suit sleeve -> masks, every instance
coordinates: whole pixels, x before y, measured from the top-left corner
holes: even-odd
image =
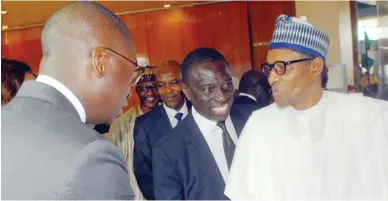
[[[156,146],[153,151],[153,155],[152,159],[153,161],[154,183],[154,191],[156,200],[184,200],[183,191],[180,178],[177,172],[173,163],[162,148],[158,146]]]
[[[73,200],[100,200],[104,199],[111,200],[130,200],[134,199],[134,194],[128,180],[128,174],[124,160],[118,148],[110,142],[106,140],[99,140],[86,145],[75,158],[71,166],[71,170],[64,186],[58,192],[58,199]]]
[[[135,176],[138,183],[139,188],[143,194],[144,197],[148,200],[154,200],[153,184],[152,161],[152,156],[150,144],[148,138],[144,129],[142,125],[136,119],[134,130],[134,144],[133,167]]]

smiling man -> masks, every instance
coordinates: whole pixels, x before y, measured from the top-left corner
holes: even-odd
[[[262,69],[269,74],[269,82],[272,87],[275,103],[254,112],[245,127],[240,140],[232,166],[230,179],[225,193],[232,200],[388,200],[388,103],[370,98],[326,91],[322,90],[322,83],[321,79],[329,45],[329,36],[319,29],[308,23],[306,18],[298,18],[282,15],[276,20],[275,29],[267,56],[267,63],[263,64]]]
[[[238,110],[232,106],[235,91],[228,63],[222,54],[212,48],[199,48],[188,54],[182,63],[182,73],[184,85],[184,93],[192,104],[191,112],[183,121],[155,145],[152,158],[154,177],[154,185],[155,199],[162,200],[219,200],[228,199],[223,195],[225,183],[228,179],[229,169],[233,156],[238,137],[250,113]]]
[[[180,65],[177,61],[170,60],[162,63],[156,70],[157,89],[164,106],[159,106],[152,111],[140,117],[136,120],[134,134],[134,171],[141,190],[146,199],[150,200],[154,200],[153,185],[152,158],[152,149],[156,142],[175,127],[181,120],[187,116],[190,105],[186,103],[185,98],[182,92],[183,85],[182,81]]]

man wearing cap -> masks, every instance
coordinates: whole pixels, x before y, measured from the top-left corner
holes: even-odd
[[[111,141],[119,147],[126,161],[130,183],[133,188],[135,196],[135,200],[143,200],[144,198],[139,188],[134,174],[133,167],[133,153],[134,145],[133,134],[134,126],[136,118],[150,111],[155,108],[158,104],[160,99],[156,89],[156,85],[155,68],[149,67],[144,73],[138,82],[136,86],[136,91],[138,96],[140,100],[140,105],[131,108],[115,120],[110,127],[109,132],[104,136]]]
[[[329,39],[328,35],[307,22],[306,18],[296,18],[283,15],[276,20],[275,29],[267,56],[267,63],[262,66],[263,70],[269,74],[269,82],[272,87],[275,104],[254,112],[248,121],[242,133],[234,158],[231,170],[231,176],[224,193],[232,200],[246,200],[250,199],[263,200],[388,200],[388,104],[382,101],[360,96],[358,97],[323,90],[321,84],[321,74],[323,70],[329,44]]]

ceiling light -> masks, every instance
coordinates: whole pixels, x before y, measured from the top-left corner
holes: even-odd
[[[168,8],[172,5],[169,4],[166,4],[165,3],[164,8]]]
[[[3,27],[2,25],[2,30],[8,29],[8,26],[4,25]]]
[[[3,14],[7,14],[9,12],[5,11],[1,11],[2,16]]]

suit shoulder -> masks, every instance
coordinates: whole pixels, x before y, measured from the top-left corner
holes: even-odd
[[[183,143],[185,134],[187,131],[187,127],[189,123],[195,123],[188,120],[190,119],[186,118],[185,118],[174,128],[169,132],[164,135],[155,145],[155,147],[162,147],[163,149],[173,146],[171,147],[176,147],[176,143]]]
[[[146,123],[144,124],[152,123],[156,123],[156,122],[160,115],[161,111],[162,113],[164,109],[163,106],[157,106],[157,107],[146,113],[136,118],[136,123]],[[158,118],[156,119],[154,118]]]

